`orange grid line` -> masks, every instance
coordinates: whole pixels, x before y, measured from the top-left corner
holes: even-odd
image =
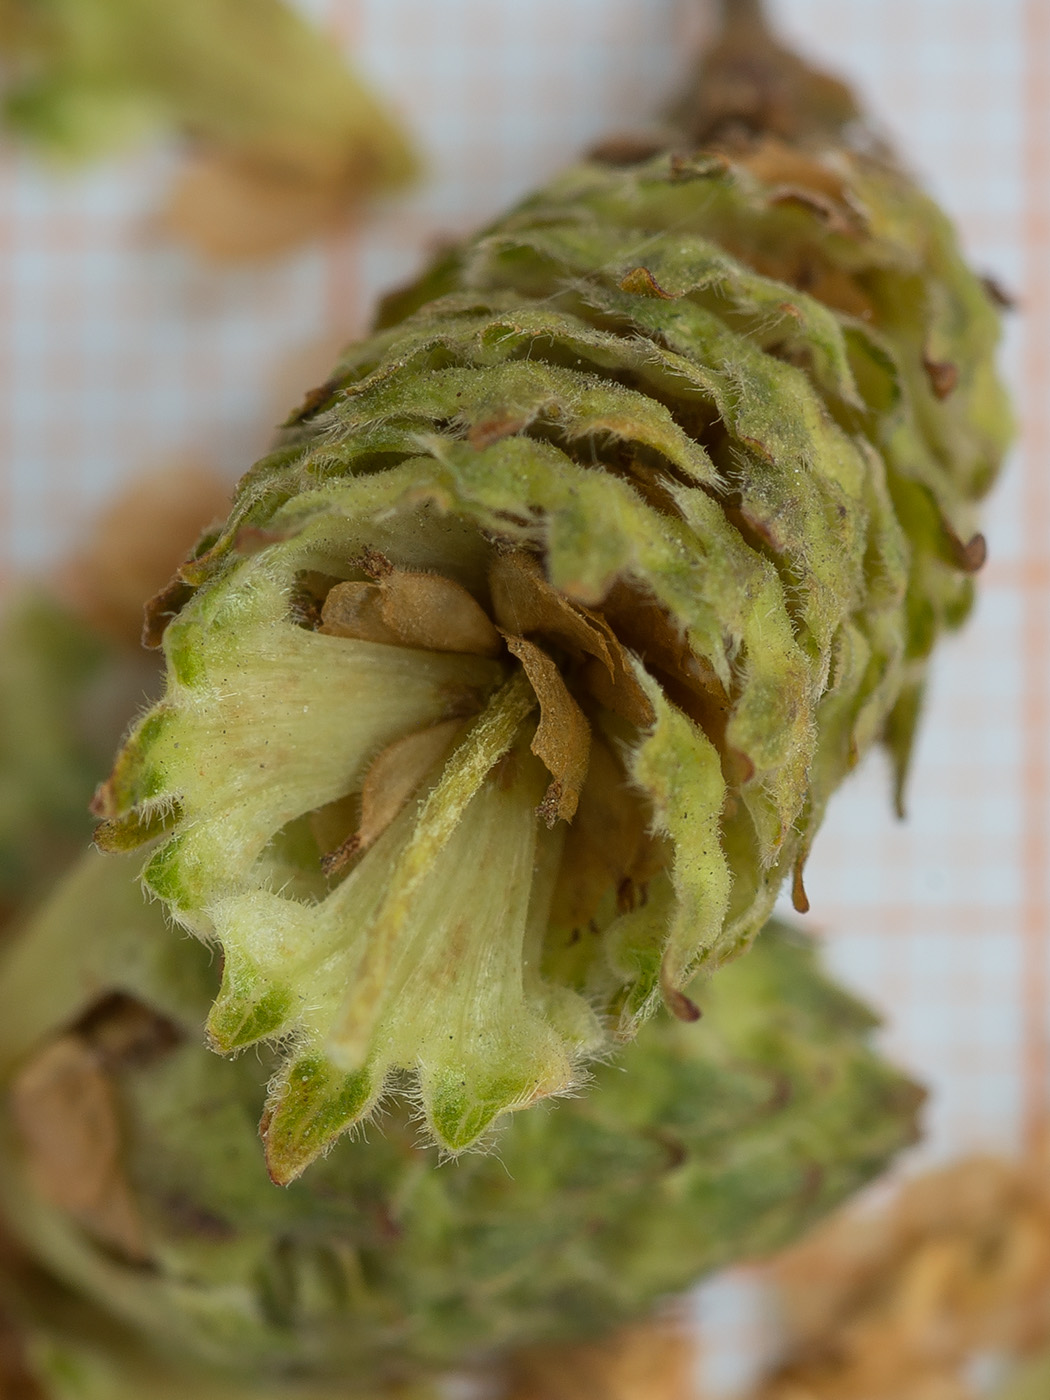
[[[1047,539],[1050,526],[1050,347],[1047,342],[1050,325],[1050,9],[1045,0],[1027,0],[1024,12],[1025,68],[1024,78],[1026,207],[1025,212],[1026,310],[1024,365],[1027,416],[1024,448],[1025,476],[1025,562],[1041,579],[1047,563]],[[1025,1035],[1025,1126],[1029,1140],[1035,1140],[1047,1123],[1050,1085],[1050,1040],[1047,1025],[1047,998],[1050,969],[1047,944],[1050,915],[1047,889],[1050,849],[1047,802],[1050,785],[1050,687],[1046,670],[1050,659],[1050,622],[1045,587],[1029,585],[1025,597],[1024,650],[1025,663],[1024,724],[1027,751],[1024,772],[1024,915],[1025,958],[1023,1004]]]

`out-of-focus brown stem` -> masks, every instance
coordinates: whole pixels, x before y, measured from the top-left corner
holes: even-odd
[[[770,27],[763,0],[722,0],[721,21],[714,39],[702,57],[693,89],[675,115],[690,137],[700,145],[770,135],[787,141],[834,136],[859,114],[848,88],[836,79],[813,68],[776,39]]]
[[[754,29],[769,30],[764,0],[722,0],[721,11],[721,23],[723,29],[748,27]]]

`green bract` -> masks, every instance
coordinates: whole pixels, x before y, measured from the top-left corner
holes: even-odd
[[[822,978],[806,941],[773,924],[751,954],[712,982],[703,1025],[685,1025],[661,1013],[614,1066],[598,1067],[588,1095],[516,1116],[501,1136],[499,1155],[472,1154],[442,1165],[401,1106],[357,1142],[344,1142],[287,1191],[270,1183],[255,1135],[273,1053],[221,1061],[200,1045],[200,1027],[218,980],[211,958],[142,899],[131,857],[105,859],[91,852],[6,953],[0,972],[0,1083],[2,1087],[0,1193],[5,1217],[33,1258],[79,1297],[181,1364],[224,1368],[235,1379],[352,1375],[359,1385],[467,1364],[514,1346],[605,1331],[718,1265],[774,1249],[876,1173],[913,1135],[919,1091],[871,1052],[871,1013]],[[61,1330],[62,1308],[42,1307],[43,1322]]]
[[[630,1035],[662,999],[683,1018],[697,1014],[683,987],[747,948],[791,872],[803,908],[802,867],[832,791],[876,740],[890,744],[902,783],[927,657],[939,633],[965,617],[983,551],[974,506],[995,477],[1009,428],[993,362],[999,319],[987,289],[964,266],[945,216],[886,160],[830,138],[736,134],[715,149],[573,168],[386,305],[383,330],[355,347],[287,425],[281,445],[244,477],[231,518],[155,606],[170,670],[166,697],[136,728],[98,800],[103,845],[120,849],[164,835],[145,865],[145,883],[187,928],[224,951],[224,979],[208,1027],[219,1052],[268,1041],[282,1048],[264,1129],[272,1173],[287,1181],[399,1083],[417,1099],[432,1138],[453,1152],[472,1144],[498,1115],[579,1086],[584,1063]]]

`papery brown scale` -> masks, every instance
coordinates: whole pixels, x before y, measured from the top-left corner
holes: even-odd
[[[444,652],[497,656],[503,648],[497,631],[473,596],[459,584],[441,575],[394,570],[371,583],[349,581],[332,588],[322,609],[321,631],[325,634]]]
[[[548,826],[553,826],[557,820],[571,821],[576,814],[581,792],[587,775],[591,742],[591,728],[581,709],[570,693],[556,664],[540,647],[522,637],[506,636],[509,651],[519,659],[539,702],[540,720],[530,749],[546,766],[553,780],[539,810]]]
[[[371,764],[364,779],[360,800],[360,825],[340,845],[322,858],[322,869],[330,876],[342,869],[354,855],[368,849],[386,830],[420,786],[427,774],[447,755],[463,725],[463,720],[453,719],[409,735],[388,746]]]
[[[496,619],[509,633],[542,635],[587,658],[583,672],[586,687],[599,703],[641,729],[652,724],[656,715],[636,678],[621,641],[603,611],[591,610],[574,603],[545,579],[539,561],[521,550],[498,556],[490,571],[490,587]]]
[[[651,846],[647,830],[648,820],[640,798],[629,787],[625,773],[609,745],[599,735],[593,735],[587,779],[581,791],[577,813],[566,834],[561,865],[552,900],[551,922],[558,927],[579,928],[587,926],[610,890],[619,890],[625,878],[640,886],[651,875]],[[664,853],[658,868],[666,862]]]

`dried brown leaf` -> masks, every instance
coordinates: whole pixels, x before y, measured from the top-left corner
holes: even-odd
[[[135,1261],[148,1258],[145,1228],[122,1163],[122,1137],[116,1092],[96,1050],[79,1034],[66,1034],[48,1044],[18,1073],[11,1090],[12,1111],[24,1152],[26,1170],[33,1187],[48,1203],[72,1216],[93,1235]]]
[[[775,138],[766,138],[750,151],[738,157],[737,162],[762,182],[773,185],[790,185],[819,194],[846,207],[846,182],[841,174],[797,148]]]
[[[522,637],[507,635],[506,640],[509,651],[520,660],[539,702],[540,720],[531,745],[532,751],[546,766],[553,779],[539,810],[550,827],[558,820],[572,821],[577,811],[581,792],[587,776],[591,743],[591,729],[586,717],[570,693],[556,664],[540,647]]]
[[[908,1184],[890,1207],[879,1213],[849,1213],[825,1226],[778,1261],[772,1273],[780,1291],[780,1309],[788,1326],[789,1360],[750,1400],[781,1400],[808,1395],[819,1400],[921,1400],[977,1400],[969,1372],[974,1357],[984,1352],[1016,1357],[1050,1340],[1050,1181],[1043,1152],[1020,1164],[975,1157]]]
[[[538,634],[557,641],[574,653],[594,656],[611,670],[611,661],[605,637],[592,618],[547,581],[539,559],[525,551],[515,550],[497,555],[490,569],[489,581],[492,599],[493,614],[499,627],[507,633],[518,636]]]

